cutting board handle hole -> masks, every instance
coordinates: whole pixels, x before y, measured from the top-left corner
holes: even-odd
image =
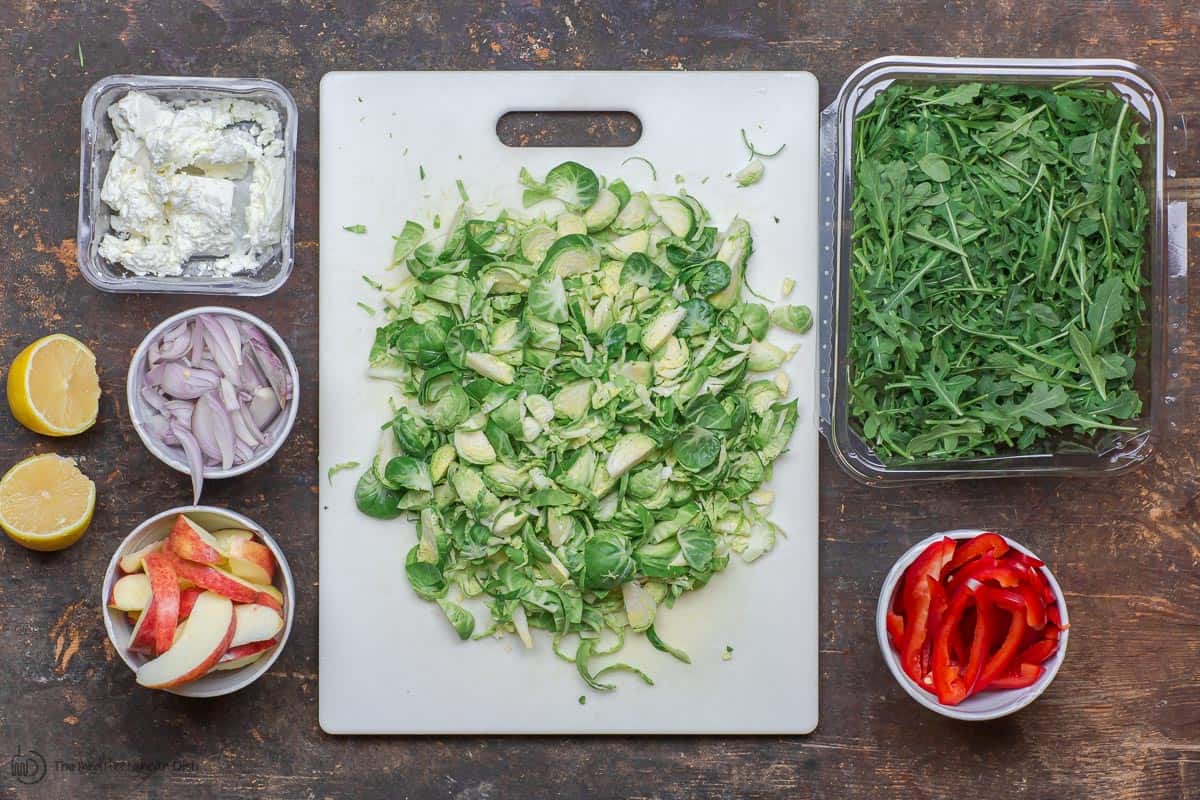
[[[635,113],[624,111],[510,111],[499,118],[496,125],[496,133],[501,142],[508,147],[629,147],[641,140],[642,123]]]

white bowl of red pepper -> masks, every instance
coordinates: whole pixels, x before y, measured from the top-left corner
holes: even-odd
[[[914,700],[943,716],[970,721],[983,721],[1012,714],[1033,702],[1053,681],[1065,657],[1069,634],[1069,619],[1060,586],[1041,560],[1021,544],[989,530],[955,530],[930,536],[909,549],[890,570],[883,584],[877,611],[877,635],[884,659],[897,681]]]

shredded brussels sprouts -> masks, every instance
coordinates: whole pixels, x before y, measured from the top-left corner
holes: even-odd
[[[465,639],[510,632],[532,647],[531,628],[552,632],[554,652],[575,663],[582,678],[594,690],[612,689],[598,678],[618,670],[652,680],[630,665],[588,666],[592,658],[616,652],[628,632],[646,635],[654,647],[690,664],[688,654],[663,642],[652,628],[658,611],[726,568],[733,552],[749,563],[772,548],[779,529],[766,517],[773,494],[761,489],[797,424],[797,401],[786,399],[787,376],[755,375],[776,370],[793,353],[766,340],[771,322],[797,332],[808,329],[811,313],[801,306],[767,307],[743,299],[743,279],[752,247],[750,225],[736,216],[721,234],[695,197],[646,194],[618,181],[606,182],[581,163],[565,162],[539,181],[522,169],[526,211],[506,211],[493,218],[477,218],[464,203],[436,243],[426,240],[424,226],[408,221],[396,239],[390,266],[406,266],[408,276],[381,288],[387,322],[378,328],[369,359],[369,375],[395,383],[400,395],[375,458],[356,486],[356,505],[368,516],[389,519],[405,514],[416,518],[418,538],[406,558],[406,576],[417,595],[436,602],[457,634]],[[577,640],[574,655],[558,647],[568,636]],[[616,645],[601,645],[604,631],[615,633]],[[477,629],[475,613],[489,618]]]

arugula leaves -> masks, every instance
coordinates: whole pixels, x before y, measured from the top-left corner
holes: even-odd
[[[1129,430],[1118,423],[1138,417],[1143,407],[1133,380],[1144,306],[1142,262],[1148,205],[1139,181],[1142,165],[1137,149],[1147,141],[1125,101],[1111,91],[1072,83],[1054,88],[978,83],[925,86],[897,84],[883,92],[855,121],[849,410],[854,425],[884,462],[943,461],[1051,448],[1053,439],[1072,438],[1086,444],[1097,430]]]

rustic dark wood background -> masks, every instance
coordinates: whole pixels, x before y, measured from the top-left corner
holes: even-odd
[[[395,3],[231,0],[136,2],[4,0],[0,7],[0,246],[6,265],[0,287],[0,365],[38,335],[61,330],[87,341],[98,354],[104,390],[100,424],[84,436],[56,442],[28,433],[0,410],[0,469],[36,451],[76,455],[99,486],[98,514],[86,539],[62,554],[40,555],[0,541],[0,789],[5,797],[452,797],[476,799],[519,797],[887,797],[1174,798],[1200,797],[1200,428],[1194,391],[1181,395],[1181,431],[1152,462],[1130,476],[1099,480],[1014,480],[874,491],[853,484],[826,455],[822,461],[821,724],[807,738],[335,738],[321,733],[317,721],[317,291],[318,80],[331,69],[806,69],[816,73],[826,103],[853,67],[879,55],[1116,56],[1135,60],[1157,74],[1193,127],[1200,111],[1200,9],[1192,2],[924,2],[829,0],[821,3],[456,0]],[[98,594],[104,568],[119,539],[150,513],[189,501],[188,481],[149,458],[129,426],[122,390],[130,353],[151,325],[201,298],[108,295],[89,288],[75,266],[80,101],[95,79],[119,72],[270,77],[289,87],[301,107],[296,272],[271,298],[234,302],[268,319],[290,343],[302,370],[302,412],[290,439],[270,465],[242,478],[209,484],[205,500],[247,513],[271,529],[288,552],[300,594],[292,641],[268,675],[240,694],[218,701],[192,701],[139,689],[105,639]],[[1017,536],[1049,560],[1068,595],[1074,628],[1068,660],[1056,682],[1036,705],[1003,721],[972,726],[942,719],[916,706],[891,679],[878,654],[872,617],[879,582],[897,554],[927,533],[961,525],[993,526]],[[20,786],[9,774],[7,757],[34,749],[46,758],[50,771],[38,785]],[[1178,196],[1200,201],[1195,137],[1179,160]],[[1187,337],[1184,384],[1200,378],[1196,339]]]

